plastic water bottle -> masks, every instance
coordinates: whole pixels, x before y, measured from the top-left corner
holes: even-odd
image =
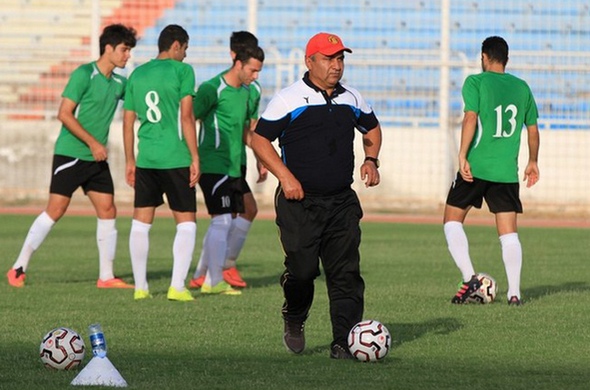
[[[106,342],[102,328],[100,324],[96,323],[89,326],[89,332],[90,342],[92,350],[93,355],[102,358],[106,357],[107,353],[107,347]]]

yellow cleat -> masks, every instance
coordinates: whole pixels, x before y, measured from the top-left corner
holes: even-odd
[[[225,281],[221,281],[213,287],[207,284],[203,284],[201,288],[201,294],[213,294],[234,295],[240,295],[243,293],[239,290],[235,289],[226,282]]]
[[[182,291],[179,291],[173,287],[169,287],[167,295],[167,299],[173,301],[192,301],[195,299],[187,289],[183,289]]]
[[[134,299],[137,300],[141,300],[149,298],[153,298],[153,296],[146,290],[135,290],[134,295]]]

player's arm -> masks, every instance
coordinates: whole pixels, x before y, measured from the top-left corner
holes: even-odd
[[[459,162],[459,171],[463,179],[468,182],[472,182],[473,178],[470,166],[467,160],[467,154],[475,133],[478,119],[478,114],[473,111],[465,111],[462,125],[460,145],[458,158]]]
[[[129,110],[124,110],[123,119],[123,135],[124,149],[126,164],[126,170],[125,175],[127,184],[134,188],[135,182],[135,170],[136,164],[134,146],[135,137],[134,130],[134,125],[136,118],[136,112]]]
[[[300,200],[304,198],[304,194],[303,189],[300,183],[283,162],[278,154],[272,145],[271,141],[265,137],[255,132],[253,132],[251,136],[251,147],[258,158],[279,181],[286,198],[293,200]]]
[[[529,153],[529,158],[527,166],[524,173],[524,179],[527,183],[527,187],[531,187],[538,182],[540,175],[537,160],[538,162],[538,156],[540,145],[540,136],[537,124],[527,126],[528,145]]]
[[[192,95],[188,95],[180,100],[181,112],[181,121],[183,134],[192,159],[190,170],[190,186],[193,187],[197,184],[200,174],[200,168],[197,144],[196,127],[195,118],[193,108],[193,99]]]
[[[363,145],[365,157],[378,158],[382,142],[382,131],[380,125],[378,125],[363,135]],[[380,182],[380,175],[376,163],[366,159],[360,168],[361,178],[365,183],[366,188],[378,185]]]
[[[77,106],[77,103],[68,98],[63,97],[58,112],[58,118],[69,131],[89,147],[95,161],[103,161],[107,160],[107,148],[97,140],[85,129],[83,127],[75,116],[74,113]]]
[[[248,124],[244,128],[244,132],[243,141],[247,146],[251,148],[251,142],[252,136],[256,127],[258,120],[253,118],[248,121]],[[264,182],[267,178],[268,174],[268,170],[260,160],[255,153],[256,165],[258,174],[258,178],[256,182],[259,183]]]

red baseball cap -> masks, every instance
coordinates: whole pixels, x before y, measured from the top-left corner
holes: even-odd
[[[352,50],[344,46],[341,39],[337,35],[329,33],[324,32],[320,32],[312,37],[308,42],[306,48],[305,54],[307,58],[308,57],[318,52],[322,54],[327,56],[331,56],[341,51],[346,51],[352,53]]]

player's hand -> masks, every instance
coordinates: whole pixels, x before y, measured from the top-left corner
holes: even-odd
[[[200,168],[199,161],[197,160],[193,160],[189,168],[190,169],[190,173],[189,184],[191,188],[196,186],[200,177]]]
[[[257,161],[257,167],[258,173],[259,175],[257,180],[256,183],[261,183],[265,181],[267,179],[268,175],[268,170],[261,162]]]
[[[530,187],[534,185],[538,182],[539,178],[539,171],[538,166],[536,162],[529,162],[526,168],[524,173],[524,177],[523,181],[527,182],[526,187]]]
[[[365,183],[366,188],[371,187],[378,185],[380,182],[380,175],[375,163],[369,161],[365,161],[361,166],[360,170],[361,178]]]
[[[473,182],[473,178],[469,162],[464,158],[459,158],[459,172],[464,181],[469,182]]]
[[[134,188],[135,184],[135,173],[136,169],[135,162],[131,163],[127,163],[126,166],[126,172],[125,176],[127,184],[132,187]]]
[[[96,142],[89,146],[92,154],[95,161],[99,162],[107,160],[108,156],[107,148],[99,142]]]

